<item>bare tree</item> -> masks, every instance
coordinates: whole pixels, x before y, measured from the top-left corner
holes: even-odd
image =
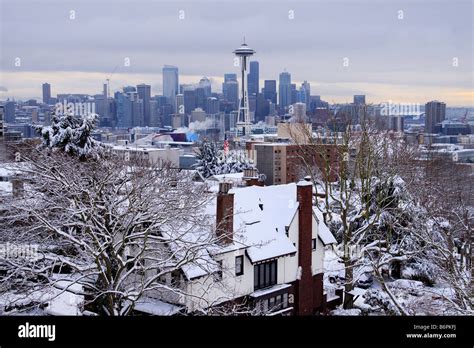
[[[45,152],[33,148],[22,153],[21,175],[24,185],[22,197],[1,203],[0,226],[0,241],[18,244],[34,244],[38,246],[38,254],[34,258],[20,259],[3,258],[1,264],[0,285],[3,291],[13,291],[26,294],[39,288],[53,287],[66,280],[70,289],[75,283],[80,285],[86,298],[86,308],[102,315],[130,315],[139,298],[153,294],[167,298],[174,296],[191,296],[183,285],[185,278],[183,271],[186,267],[202,269],[208,273],[213,273],[217,267],[207,251],[221,242],[214,232],[213,220],[202,211],[209,200],[206,185],[193,183],[190,175],[167,167],[158,168],[145,161],[125,162],[110,153],[84,162],[61,152]]]

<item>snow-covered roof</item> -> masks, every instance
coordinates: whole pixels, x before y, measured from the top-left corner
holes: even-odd
[[[270,294],[274,292],[289,288],[292,285],[288,284],[278,284],[271,287],[263,289],[258,290],[254,292],[249,295],[251,297],[256,298]]]
[[[286,231],[285,227],[290,225],[293,218],[298,208],[298,203],[296,200],[296,186],[293,182],[292,184],[263,187],[257,186],[252,186],[241,188],[237,188],[230,191],[234,193],[234,239],[237,243],[241,243],[248,246],[247,250],[247,254],[253,263],[294,253],[297,251],[294,245],[286,235]]]
[[[326,224],[325,224],[322,212],[316,207],[313,207],[313,212],[315,215],[317,219],[318,223],[318,237],[320,238],[324,245],[333,244],[337,244],[337,242],[333,235],[330,231]]]
[[[175,314],[179,312],[183,308],[178,306],[167,303],[153,298],[143,297],[136,302],[135,306],[135,310],[153,315],[163,316],[167,316]]]
[[[216,180],[220,182],[228,180],[233,181],[241,181],[243,177],[243,172],[239,172],[241,173],[235,173],[223,174],[215,175],[211,176],[208,180]]]

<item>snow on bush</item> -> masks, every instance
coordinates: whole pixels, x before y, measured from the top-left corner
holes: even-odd
[[[242,172],[246,169],[253,167],[249,160],[245,157],[244,153],[235,150],[231,150],[226,154],[221,150],[216,142],[211,142],[206,140],[201,143],[197,152],[197,161],[194,167],[205,179],[213,175],[236,173]]]
[[[101,143],[92,138],[91,134],[97,122],[98,118],[98,114],[91,114],[80,117],[73,116],[68,114],[64,115],[60,115],[52,114],[52,126],[36,126],[36,131],[42,136],[42,146],[54,150],[60,150],[71,155],[77,156],[83,159],[87,157],[98,157],[98,150],[102,147]]]

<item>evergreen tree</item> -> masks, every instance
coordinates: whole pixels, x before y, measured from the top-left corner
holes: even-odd
[[[95,158],[98,154],[98,150],[102,147],[101,143],[92,138],[91,134],[95,126],[98,119],[98,114],[90,114],[79,118],[70,114],[60,115],[52,114],[52,121],[51,126],[36,126],[35,128],[42,138],[42,146],[54,150],[59,150],[71,155],[80,157],[82,159],[93,156]]]
[[[244,169],[250,168],[253,166],[245,156],[245,154],[236,150],[231,150],[226,154],[220,148],[218,143],[205,140],[200,144],[197,154],[197,162],[194,166],[205,179],[213,175],[236,173],[243,172]]]

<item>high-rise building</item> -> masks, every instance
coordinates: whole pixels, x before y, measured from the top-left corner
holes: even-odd
[[[274,104],[278,103],[277,102],[277,91],[276,84],[277,86],[276,80],[265,80],[264,83],[263,96],[265,100],[269,100]]]
[[[6,101],[4,105],[4,121],[7,123],[14,123],[16,120],[15,115],[16,103],[13,101]]]
[[[229,102],[234,103],[234,108],[237,108],[239,96],[239,88],[236,74],[225,74],[224,77],[224,81],[222,89],[223,93],[223,96],[224,100]]]
[[[209,97],[208,99],[207,97],[207,106],[206,108],[207,114],[214,115],[212,114],[217,114],[219,111],[219,101],[217,98],[213,97]]]
[[[297,102],[298,100],[298,90],[296,88],[296,84],[291,84],[291,100],[290,104],[293,104]]]
[[[203,77],[199,82],[199,87],[203,89],[205,98],[206,98],[210,97],[212,93],[211,88],[211,84],[210,80],[206,77]]]
[[[51,85],[48,83],[43,83],[42,88],[42,95],[43,103],[48,104],[49,104],[51,97]]]
[[[151,90],[151,86],[146,84],[141,84],[137,85],[137,92],[139,97],[143,102],[143,112],[144,126],[150,126],[150,118],[151,114],[150,110]]]
[[[196,99],[196,104],[198,108],[202,108],[204,111],[206,108],[206,92],[204,88],[202,87],[198,87],[195,89]]]
[[[425,104],[425,133],[436,133],[436,126],[446,119],[446,104],[442,102],[436,101],[432,101]]]
[[[184,99],[184,95],[182,94],[177,94],[176,97],[176,113],[179,114],[185,114],[185,109],[184,104],[185,106]]]
[[[165,65],[163,68],[163,96],[167,97],[169,102],[175,110],[176,106],[175,104],[176,102],[175,96],[178,94],[179,82],[179,76],[178,67],[169,65]]]
[[[183,91],[184,109],[185,114],[190,115],[192,111],[196,108],[196,91],[193,89],[187,89]]]
[[[257,61],[253,61],[249,64],[248,85],[248,94],[251,95],[255,95],[260,92],[259,87],[259,62]]]
[[[118,92],[114,93],[114,97],[116,104],[116,108],[117,128],[132,128],[133,126],[132,103],[124,88],[124,93]]]
[[[280,108],[284,108],[289,106],[291,103],[291,74],[287,72],[282,72],[279,76],[279,104]]]
[[[159,127],[161,124],[160,118],[158,101],[156,99],[154,100],[150,100],[150,126],[153,127]]]
[[[353,103],[357,105],[365,105],[366,101],[365,100],[365,95],[354,95],[353,99]]]
[[[310,104],[311,100],[310,95],[310,83],[305,80],[302,84],[299,93],[299,102],[302,102],[306,104],[306,109],[309,110],[310,108]]]

